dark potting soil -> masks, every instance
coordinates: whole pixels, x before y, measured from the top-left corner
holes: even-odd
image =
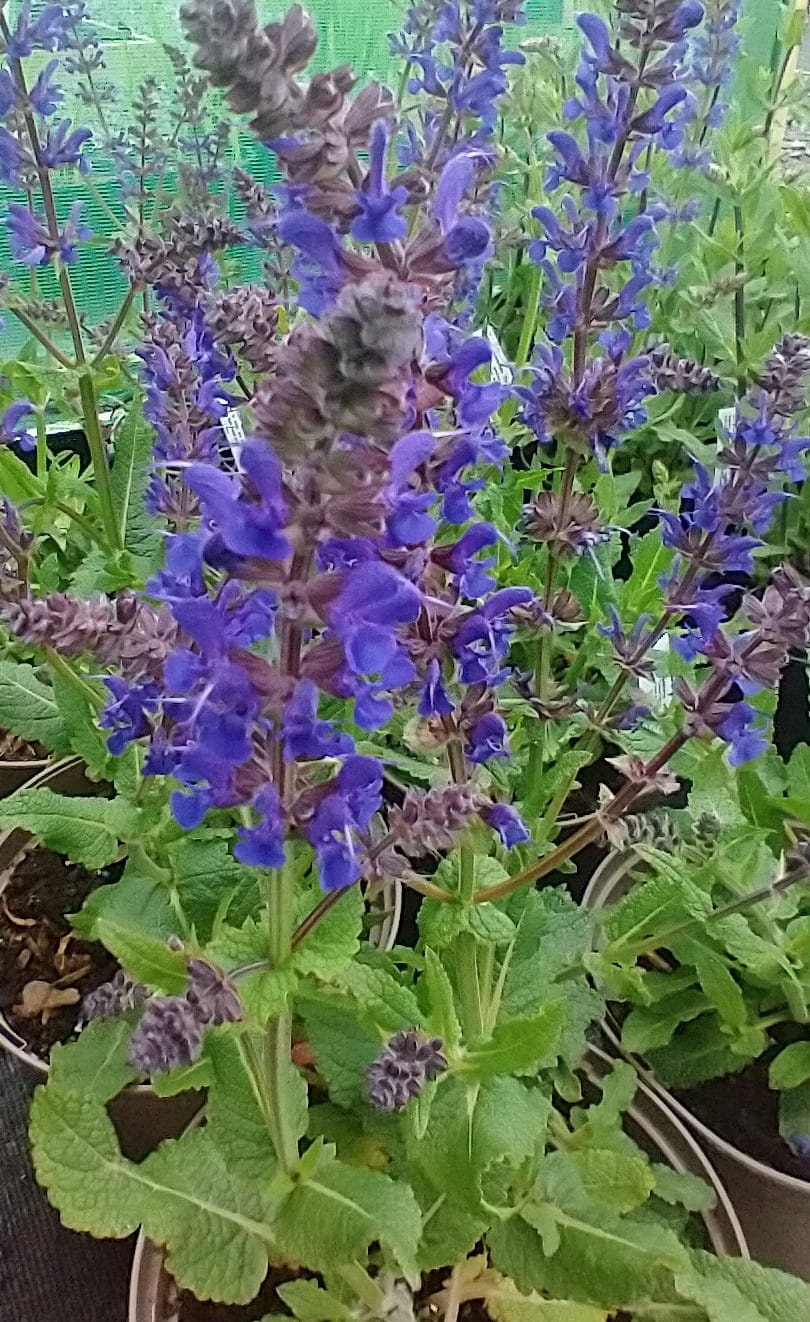
[[[46,1061],[53,1044],[69,1039],[76,1028],[82,997],[113,976],[119,966],[103,947],[75,936],[65,915],[79,910],[87,896],[102,882],[115,880],[113,872],[92,873],[48,850],[33,848],[16,863],[8,884],[0,897],[0,1007],[11,1028],[25,1041],[31,1051]],[[62,990],[75,989],[78,993],[75,1003],[56,1006],[41,1013],[24,1013],[25,987],[32,982],[43,982]]]
[[[767,1061],[759,1060],[737,1074],[722,1077],[688,1090],[673,1093],[708,1128],[747,1155],[775,1170],[810,1182],[810,1162],[795,1155],[780,1135],[778,1125],[778,1092],[770,1089],[768,1083]]]
[[[159,1322],[258,1322],[268,1315],[291,1316],[290,1311],[276,1292],[277,1286],[299,1278],[301,1273],[292,1269],[271,1269],[258,1296],[251,1304],[243,1306],[231,1306],[209,1303],[202,1303],[186,1292],[179,1292],[170,1288],[167,1305]],[[414,1302],[417,1317],[423,1315],[429,1298],[442,1289],[449,1275],[448,1271],[434,1271],[426,1277]],[[459,1322],[492,1322],[481,1300],[464,1301],[459,1310]]]

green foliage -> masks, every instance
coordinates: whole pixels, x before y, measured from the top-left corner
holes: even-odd
[[[8,660],[0,660],[0,726],[26,740],[39,743],[48,751],[65,752],[67,747],[63,718],[51,687],[43,682],[32,665]]]
[[[121,840],[135,835],[137,815],[130,805],[122,800],[60,795],[47,788],[28,789],[24,787],[0,803],[0,827],[24,829],[34,835],[43,845],[92,870],[104,868],[121,856]]]

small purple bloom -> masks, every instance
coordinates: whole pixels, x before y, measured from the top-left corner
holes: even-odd
[[[34,406],[26,399],[13,402],[0,417],[0,439],[3,443],[18,444],[22,450],[31,451],[36,448],[36,439],[29,432],[26,421],[34,411]]]
[[[361,242],[390,244],[404,238],[408,228],[406,220],[398,214],[398,208],[407,202],[408,190],[401,186],[389,189],[385,178],[388,153],[389,135],[388,127],[383,120],[374,125],[371,139],[369,173],[365,187],[357,191],[357,200],[362,212],[353,222],[350,230],[352,237]]]
[[[466,755],[471,762],[481,764],[496,758],[504,758],[508,756],[508,749],[506,741],[507,731],[503,719],[493,711],[483,716],[469,731]]]
[[[272,784],[267,784],[258,792],[252,805],[262,819],[257,826],[240,828],[233,855],[245,865],[272,869],[283,867],[285,860],[284,840],[285,836],[285,821],[277,790]]]
[[[316,686],[310,680],[302,680],[297,684],[294,694],[285,707],[284,718],[284,755],[286,761],[327,758],[344,756],[353,752],[353,742],[348,735],[335,729],[331,722],[317,719],[318,693]]]
[[[526,842],[531,838],[529,831],[517,812],[507,804],[496,803],[482,811],[481,815],[483,819],[499,836],[504,847],[509,849],[518,844]]]

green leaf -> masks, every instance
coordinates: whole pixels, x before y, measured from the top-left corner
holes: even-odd
[[[705,994],[697,988],[688,988],[650,1006],[633,1009],[622,1024],[622,1045],[628,1051],[642,1055],[652,1049],[665,1046],[680,1026],[707,1012],[710,1007]]]
[[[787,1045],[772,1061],[769,1068],[769,1087],[776,1090],[786,1090],[793,1089],[810,1080],[810,1041],[800,1041]]]
[[[67,746],[63,720],[51,688],[39,679],[33,665],[2,660],[0,664],[0,726],[26,740],[38,742],[50,750],[66,750]]]
[[[537,1290],[555,1297],[566,1297],[613,1311],[626,1310],[631,1316],[644,1301],[667,1296],[671,1291],[671,1271],[686,1260],[686,1252],[672,1231],[653,1223],[623,1219],[589,1220],[559,1212],[560,1246],[552,1258],[545,1255],[539,1235],[520,1216],[495,1224],[488,1236],[494,1266],[513,1280],[521,1291]]]
[[[673,943],[674,951],[681,963],[694,965],[699,981],[708,1001],[716,1010],[721,1020],[732,1028],[739,1029],[746,1025],[748,1017],[747,1005],[742,990],[731,974],[723,958],[706,943],[695,938],[682,938]]]
[[[29,1130],[36,1176],[67,1227],[103,1237],[123,1238],[135,1231],[141,1222],[145,1200],[145,1187],[132,1179],[133,1167],[121,1157],[114,1127],[101,1102],[81,1096],[49,1079],[49,1083],[36,1089],[32,1104]]]
[[[442,1038],[449,1047],[455,1047],[461,1039],[462,1031],[456,1010],[454,993],[451,981],[443,965],[433,950],[427,948],[425,952],[425,970],[420,989],[425,991],[427,997],[428,1013],[426,1025],[428,1031]]]
[[[297,1185],[285,1202],[273,1228],[277,1235],[278,1251],[286,1261],[297,1262],[314,1271],[333,1271],[340,1265],[364,1257],[371,1243],[379,1241],[392,1257],[395,1263],[407,1273],[416,1272],[416,1257],[421,1227],[421,1212],[410,1187],[381,1173],[331,1160],[319,1166],[311,1179]]]
[[[234,859],[229,847],[229,840],[210,833],[185,835],[169,846],[168,855],[173,878],[184,912],[193,926],[199,940],[204,943],[211,937],[214,921],[226,898],[231,897],[226,909],[229,920],[237,926],[251,913],[255,913],[259,907],[259,890],[257,874]]]
[[[350,1322],[354,1315],[352,1309],[342,1301],[312,1280],[301,1279],[285,1283],[276,1287],[276,1292],[295,1317],[302,1322]]]
[[[481,943],[497,946],[508,944],[514,938],[516,930],[515,924],[502,909],[491,903],[480,903],[468,908],[467,928]]]
[[[539,1088],[531,1088],[515,1078],[500,1076],[487,1079],[479,1085],[470,1085],[461,1076],[451,1076],[440,1083],[435,1095],[426,1132],[413,1142],[412,1159],[438,1191],[470,1210],[474,1208],[475,1190],[480,1194],[482,1175],[497,1162],[505,1160],[517,1165],[544,1143],[551,1105],[548,1098]]]
[[[679,1172],[667,1165],[655,1163],[651,1167],[655,1180],[655,1195],[669,1205],[679,1205],[694,1213],[709,1211],[716,1205],[716,1198],[713,1190],[704,1180],[690,1172]]]
[[[739,1258],[719,1257],[703,1252],[693,1251],[690,1256],[704,1281],[727,1281],[733,1284],[738,1292],[755,1305],[765,1322],[796,1322],[810,1316],[810,1285],[794,1276],[772,1268],[767,1268],[753,1261]],[[740,1314],[733,1310],[729,1315],[735,1321]]]
[[[803,1137],[810,1133],[810,1080],[796,1087],[782,1092],[779,1099],[779,1133],[789,1143],[799,1137]]]
[[[765,1322],[763,1315],[753,1303],[745,1298],[731,1280],[703,1276],[691,1262],[675,1273],[675,1285],[682,1298],[699,1304],[704,1308],[709,1322],[726,1322],[733,1318],[735,1322]]]
[[[247,1303],[256,1295],[267,1272],[269,1248],[275,1252],[276,1238],[271,1224],[275,1211],[268,1196],[256,1186],[240,1179],[205,1130],[195,1129],[173,1141],[165,1143],[139,1166],[130,1168],[146,1192],[142,1218],[144,1231],[153,1241],[167,1245],[166,1267],[179,1283],[203,1300],[213,1298],[224,1303]]]
[[[247,1017],[259,1023],[265,1023],[270,1019],[280,1014],[288,1008],[293,994],[299,984],[299,977],[294,967],[283,966],[277,969],[256,970],[245,976],[240,982],[240,995]]]
[[[486,1301],[486,1313],[498,1322],[609,1322],[609,1313],[602,1309],[585,1304],[562,1300],[547,1299],[535,1293],[523,1296],[505,1280],[503,1286],[487,1292]]]
[[[489,1223],[490,1217],[487,1212],[451,1200],[444,1195],[437,1196],[435,1186],[418,1171],[412,1168],[409,1174],[413,1188],[423,1212],[423,1230],[419,1248],[418,1263],[422,1272],[446,1268],[447,1264],[465,1258],[471,1254],[480,1240]]]
[[[148,512],[146,498],[150,475],[154,437],[152,430],[143,418],[143,402],[140,394],[136,393],[125,421],[115,435],[115,454],[111,476],[112,501],[123,544],[133,555],[151,558],[160,544],[156,521]]]
[[[547,1195],[555,1202],[560,1201],[554,1191],[560,1188],[560,1177],[566,1181],[566,1167],[574,1172],[577,1180],[577,1202],[581,1192],[584,1207],[603,1209],[608,1212],[620,1214],[632,1211],[644,1204],[654,1188],[655,1178],[647,1159],[630,1151],[618,1151],[612,1148],[590,1147],[549,1154],[545,1164]]]
[[[348,999],[324,995],[302,998],[299,1007],[306,1026],[307,1039],[315,1054],[318,1068],[327,1080],[331,1099],[338,1105],[349,1109],[365,1103],[365,1070],[379,1053],[382,1043],[380,1035],[361,1024]]]
[[[171,995],[182,993],[185,988],[187,980],[186,958],[183,952],[170,949],[167,944],[147,935],[132,931],[107,918],[101,918],[97,925],[98,938],[133,978],[156,990]]]
[[[27,789],[23,787],[0,803],[0,827],[16,827],[29,831],[41,844],[94,871],[100,870],[115,861],[120,855],[119,838],[110,825],[110,801],[91,797],[69,797],[45,788]]]
[[[446,949],[460,934],[468,929],[469,923],[468,906],[459,900],[442,903],[434,900],[425,899],[420,906],[418,918],[419,933],[423,943],[438,951]]]
[[[157,1096],[167,1098],[195,1090],[204,1090],[210,1087],[213,1080],[213,1073],[210,1061],[204,1056],[190,1065],[178,1067],[166,1073],[156,1074],[150,1081],[150,1087]]]
[[[364,901],[359,885],[347,889],[326,916],[321,920],[294,954],[295,968],[302,974],[312,973],[324,980],[328,980],[344,971],[360,949],[359,939],[364,911]],[[314,908],[323,896],[310,891],[310,908]]]
[[[631,551],[632,572],[629,579],[623,584],[621,592],[622,613],[625,618],[635,620],[641,614],[654,610],[660,601],[662,593],[659,580],[671,564],[673,556],[672,549],[663,545],[660,529],[656,529],[635,541]]]
[[[96,709],[91,706],[86,696],[77,687],[58,672],[52,674],[53,691],[64,725],[67,740],[72,751],[83,760],[91,777],[101,781],[111,779],[113,762],[107,747],[107,737],[98,726]]]
[[[722,1034],[715,1016],[706,1014],[676,1035],[668,1046],[649,1052],[648,1059],[658,1078],[667,1087],[687,1089],[708,1080],[739,1072],[759,1053],[755,1048],[746,1055],[732,1050],[727,1039]]]
[[[225,1158],[230,1169],[247,1180],[269,1180],[276,1163],[266,1120],[262,1112],[262,1102],[247,1064],[245,1043],[231,1034],[213,1031],[206,1036],[204,1056],[212,1072],[212,1084],[207,1101],[206,1126],[212,1141]],[[300,1105],[297,1118],[300,1130]]]
[[[587,947],[589,934],[593,924],[593,916],[576,904],[568,894],[559,889],[549,889],[528,892],[520,912],[516,906],[513,916],[519,914],[516,938],[505,982],[500,1013],[507,1018],[527,1017],[542,1007],[549,997],[549,990],[561,975],[581,965],[582,953]]]
[[[464,1073],[470,1071],[478,1078],[489,1078],[496,1075],[518,1075],[534,1074],[541,1069],[548,1068],[555,1063],[558,1055],[564,1017],[561,1003],[550,1003],[531,1018],[507,1020],[496,1027],[489,1042],[468,1052],[464,1062]]]
[[[50,1058],[50,1085],[55,1088],[73,1092],[102,1103],[107,1102],[136,1078],[136,1072],[126,1061],[134,1026],[124,1018],[91,1022],[74,1041],[54,1046]]]
[[[101,885],[91,892],[78,914],[70,916],[74,928],[88,940],[101,940],[99,924],[105,920],[136,933],[166,940],[177,932],[178,923],[167,888],[160,880],[145,874],[132,859],[128,859],[122,875],[118,882]]]
[[[338,984],[356,1000],[358,1016],[370,1027],[375,1027],[388,1037],[402,1029],[422,1026],[423,1017],[416,995],[411,989],[383,968],[358,962],[349,965],[343,972]]]

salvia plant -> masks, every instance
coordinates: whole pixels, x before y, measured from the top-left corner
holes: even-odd
[[[121,962],[120,974],[86,1001],[78,1040],[59,1048],[33,1106],[31,1134],[38,1175],[68,1226],[120,1237],[139,1227],[166,1248],[166,1268],[198,1297],[242,1304],[256,1296],[270,1264],[298,1269],[278,1293],[292,1314],[312,1322],[438,1309],[454,1322],[463,1303],[478,1299],[495,1318],[746,1318],[778,1322],[807,1313],[807,1289],[796,1280],[707,1254],[689,1215],[709,1206],[703,1184],[652,1161],[623,1128],[636,1083],[628,1065],[605,1075],[586,1045],[604,1006],[589,976],[590,919],[561,888],[534,888],[679,784],[671,762],[707,744],[726,765],[745,765],[767,746],[769,700],[790,649],[803,647],[810,625],[810,588],[786,566],[762,593],[731,594],[727,575],[747,570],[805,450],[793,422],[810,367],[807,342],[792,336],[773,349],[712,466],[699,464],[644,537],[623,533],[634,488],[611,474],[613,455],[664,383],[690,389],[699,368],[635,349],[660,280],[658,227],[672,219],[663,202],[637,206],[648,186],[647,156],[682,150],[695,113],[682,74],[704,11],[694,0],[618,0],[615,32],[596,16],[579,18],[584,50],[554,150],[533,248],[545,314],[535,356],[513,385],[489,379],[491,345],[468,326],[492,250],[497,109],[515,55],[505,33],[522,15],[519,0],[419,0],[396,43],[407,65],[400,100],[372,83],[353,97],[350,69],[301,78],[316,46],[312,24],[299,6],[262,27],[252,0],[189,0],[180,11],[195,63],[277,157],[286,175],[277,206],[243,180],[254,223],[268,237],[268,283],[236,296],[220,282],[205,233],[177,226],[144,279],[152,291],[138,358],[154,445],[147,500],[165,534],[165,554],[142,591],[110,600],[32,591],[19,575],[1,610],[18,648],[49,652],[106,702],[97,720],[111,755],[136,768],[141,831],[155,818],[162,854],[93,896],[81,919]],[[122,1156],[105,1103],[136,1080],[164,1094],[206,1088],[205,1121],[136,1164]],[[602,751],[612,754],[610,783],[571,821],[576,775]],[[240,380],[246,402],[227,452],[210,405]],[[418,904],[418,940],[408,946],[383,938],[405,894]],[[38,829],[37,803],[21,791],[3,804],[3,822]],[[538,452],[529,470],[511,465],[504,430]],[[647,694],[655,670],[676,680],[662,700]],[[118,844],[132,841],[117,815],[105,819]],[[66,823],[56,848],[76,849]]]
[[[810,1056],[806,1027],[808,1014],[806,844],[801,841],[809,820],[806,746],[798,745],[786,766],[774,752],[735,775],[708,750],[690,751],[680,768],[694,782],[690,808],[625,821],[618,843],[632,850],[617,861],[614,903],[604,914],[595,954],[589,957],[589,966],[616,1003],[617,1029],[626,1050],[644,1058],[662,1083],[683,1093],[746,1071],[779,1094],[778,1128],[789,1150],[802,1161],[808,1157]],[[748,1137],[768,1145],[767,1129]]]

